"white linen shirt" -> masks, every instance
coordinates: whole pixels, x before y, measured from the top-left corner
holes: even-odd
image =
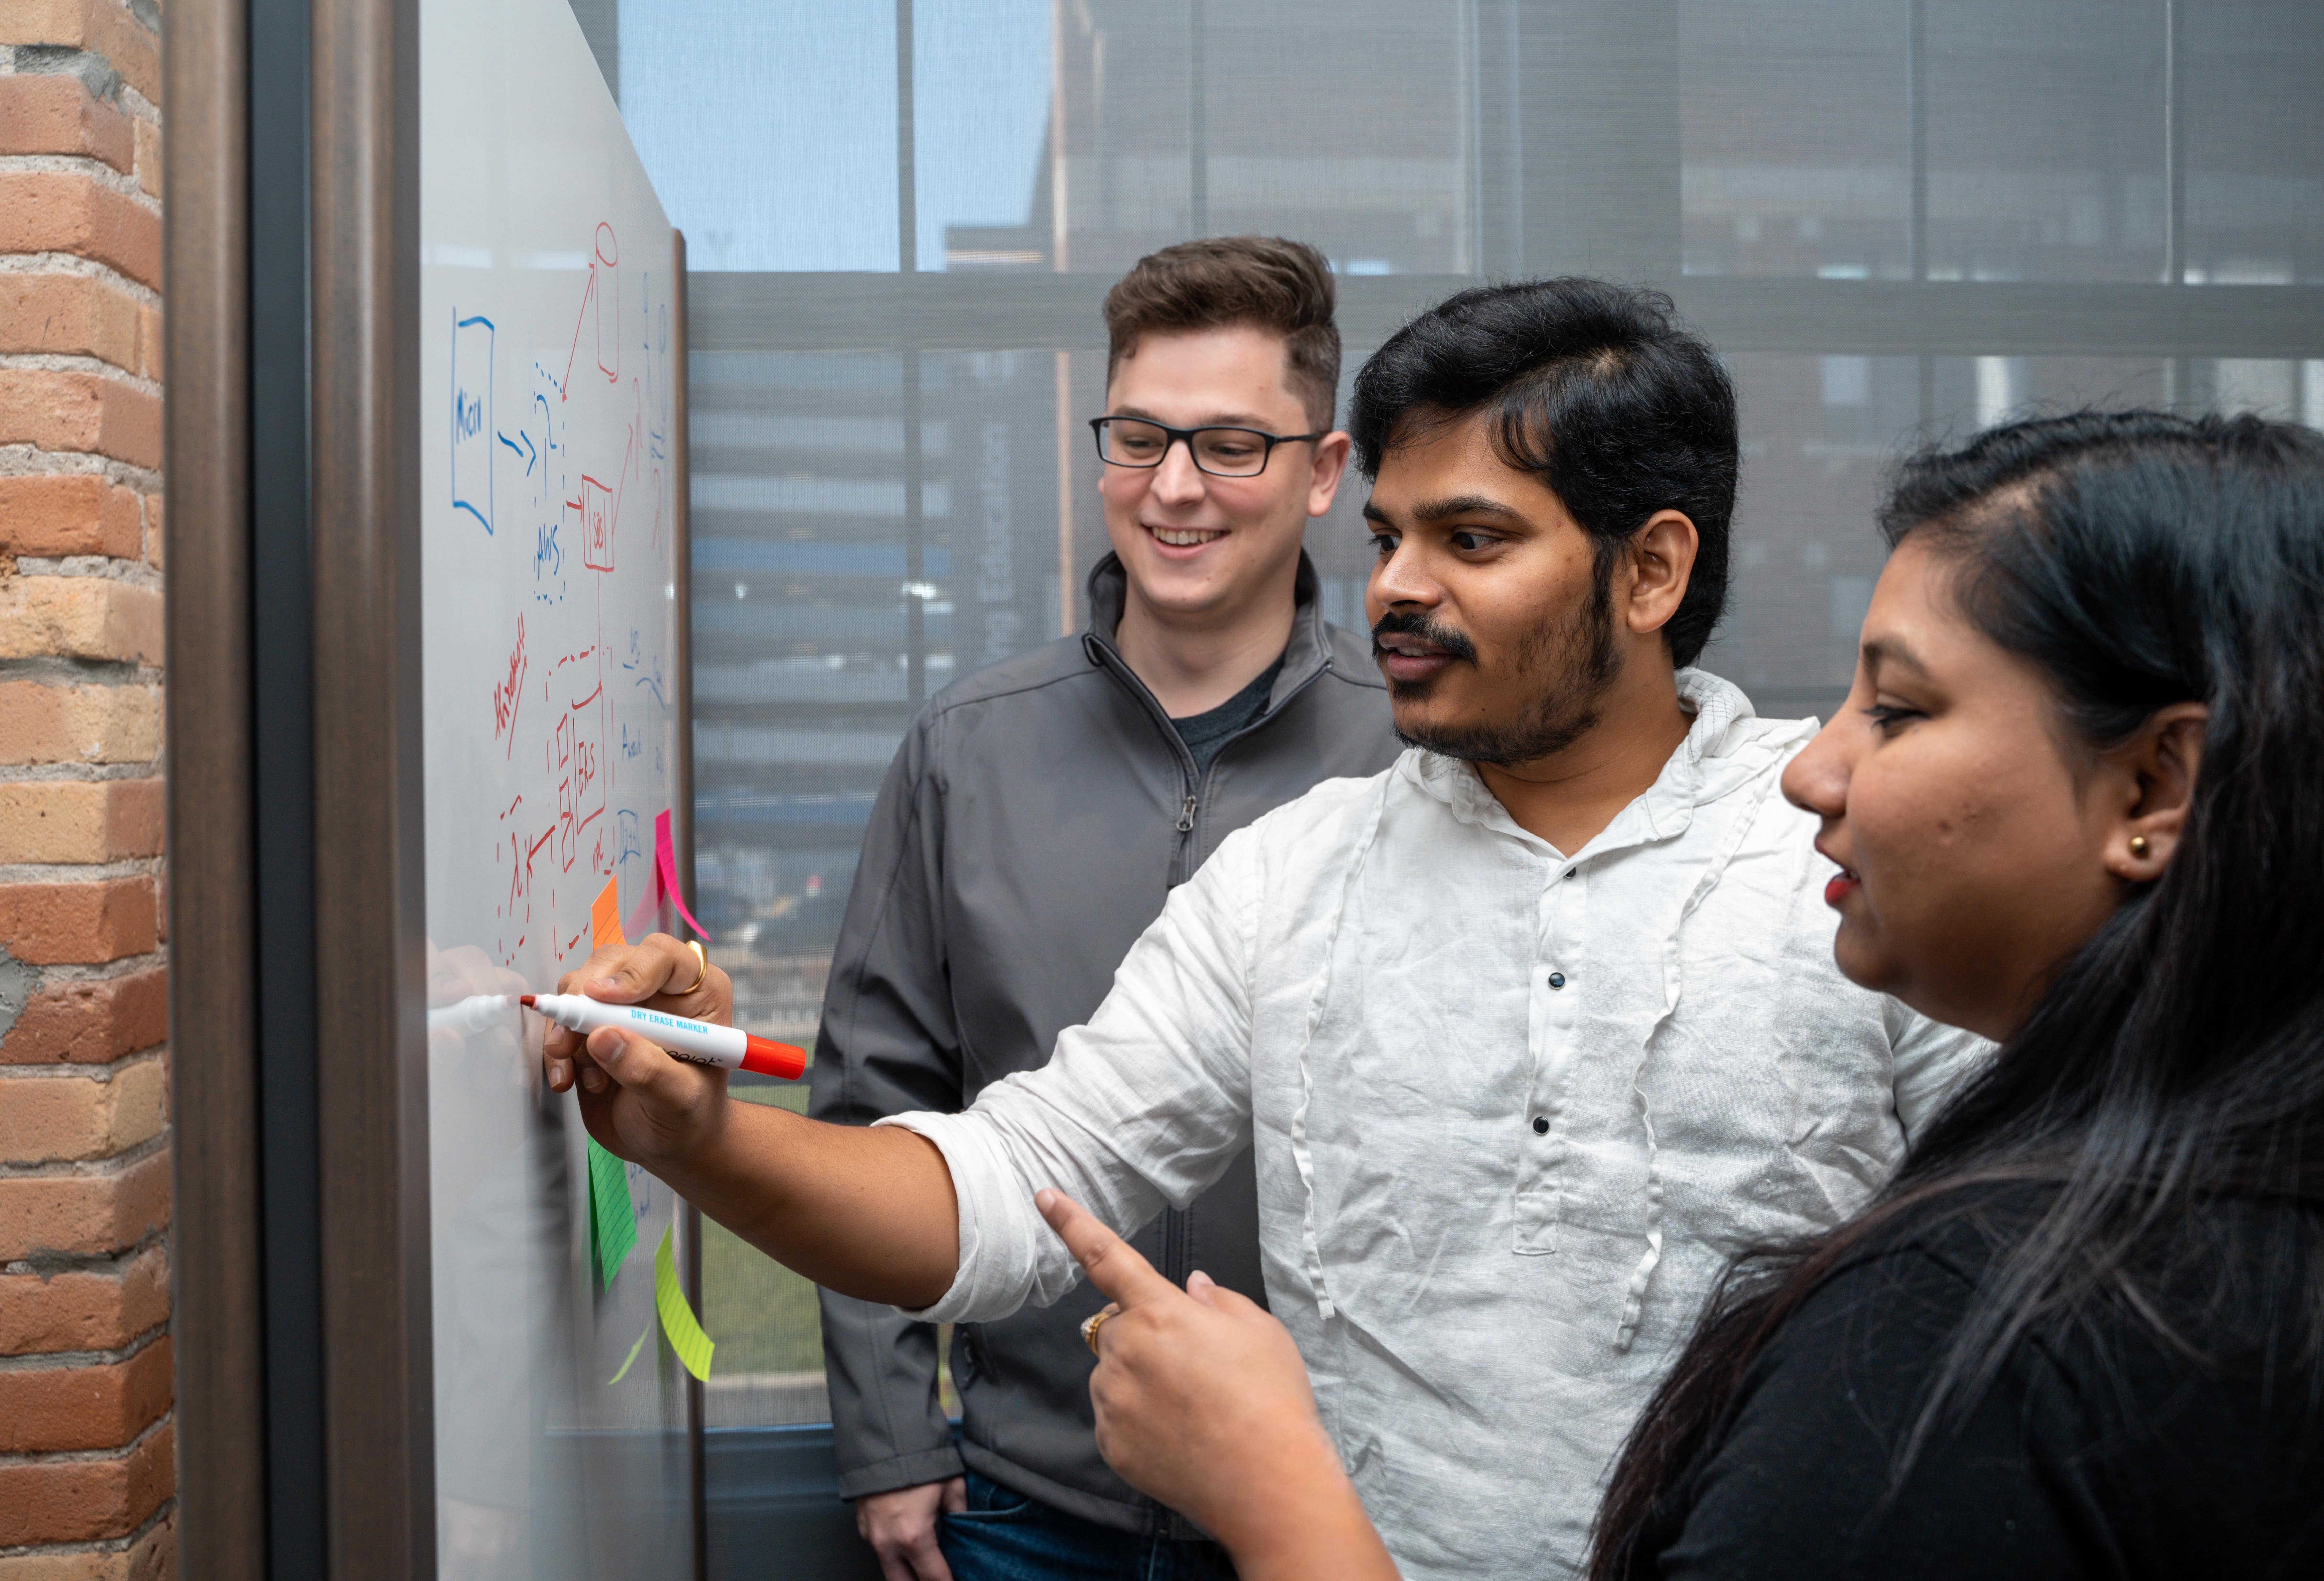
[[[1245,1145],[1255,1145],[1264,1270],[1270,1307],[1298,1341],[1323,1416],[1364,1503],[1410,1581],[1575,1572],[1610,1462],[1729,1255],[1746,1244],[1832,1225],[1887,1176],[1957,1076],[1988,1046],[1849,984],[1836,970],[1812,818],[1785,803],[1775,781],[1814,724],[1759,720],[1737,688],[1691,669],[1678,678],[1692,726],[1653,787],[1572,857],[1517,827],[1469,764],[1415,749],[1374,779],[1330,781],[1229,837],[1134,946],[1090,1023],[1063,1032],[1048,1066],[992,1085],[966,1113],[893,1117],[941,1148],[957,1189],[961,1267],[927,1320],[993,1320],[1068,1290],[1079,1270],[1032,1207],[1037,1188],[1063,1188],[1123,1234],[1199,1194]]]

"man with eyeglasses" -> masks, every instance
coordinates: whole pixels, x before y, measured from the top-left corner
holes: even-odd
[[[917,720],[885,780],[835,955],[812,1075],[812,1115],[858,1125],[910,1110],[963,1110],[995,1080],[1046,1063],[1059,1033],[1093,1013],[1131,944],[1227,835],[1326,779],[1377,773],[1399,751],[1368,640],[1324,623],[1303,529],[1332,506],[1351,443],[1333,424],[1340,350],[1328,266],[1314,248],[1280,239],[1230,236],[1173,245],[1140,261],[1107,297],[1110,349],[1106,413],[1094,419],[1109,553],[1090,576],[1090,628],[968,676],[934,698]],[[1165,1577],[1231,1574],[1202,1533],[1120,1482],[1096,1451],[1081,1325],[1102,1302],[1093,1292],[954,1331],[951,1354],[964,1418],[957,1444],[938,1402],[936,1329],[826,1290],[822,1318],[841,1486],[889,1581],[967,1581],[1038,1576]],[[1139,1240],[1152,1262],[1182,1280],[1194,1268],[1262,1299],[1253,1167],[1248,1156],[1185,1211],[1166,1213]]]

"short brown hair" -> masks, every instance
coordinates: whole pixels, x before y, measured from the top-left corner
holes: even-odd
[[[1340,337],[1333,320],[1335,288],[1328,263],[1315,247],[1280,237],[1241,236],[1192,240],[1165,247],[1142,258],[1109,291],[1102,310],[1110,338],[1107,381],[1147,333],[1210,329],[1246,325],[1283,336],[1286,351],[1286,384],[1303,402],[1313,427],[1326,430],[1333,425],[1341,351]]]

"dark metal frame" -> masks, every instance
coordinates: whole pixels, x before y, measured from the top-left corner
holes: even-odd
[[[173,1216],[172,1283],[180,1567],[189,1578],[263,1576],[266,1553],[263,1285],[260,1253],[254,923],[250,569],[251,435],[247,347],[248,217],[247,15],[236,0],[183,0],[171,10],[164,97],[171,107],[164,193],[166,271],[171,310],[164,319],[171,394],[164,410],[171,543],[167,598]]]
[[[2241,287],[2150,284],[1789,280],[1685,277],[1662,282],[1683,313],[1723,351],[1867,355],[2166,356],[2300,358],[2324,356],[2324,285]],[[1111,280],[1105,275],[720,272],[696,277],[695,351],[1104,350],[1102,302]],[[1477,282],[1473,277],[1411,275],[1338,279],[1339,328],[1351,349],[1374,347],[1419,310]]]

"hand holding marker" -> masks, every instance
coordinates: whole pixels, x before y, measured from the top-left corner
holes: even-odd
[[[797,1047],[753,1036],[738,1029],[674,1016],[641,1006],[612,1003],[579,994],[520,995],[519,1003],[569,1031],[585,1035],[601,1027],[612,1027],[647,1039],[679,1059],[731,1069],[738,1068],[786,1080],[796,1080],[805,1072],[806,1052]]]

